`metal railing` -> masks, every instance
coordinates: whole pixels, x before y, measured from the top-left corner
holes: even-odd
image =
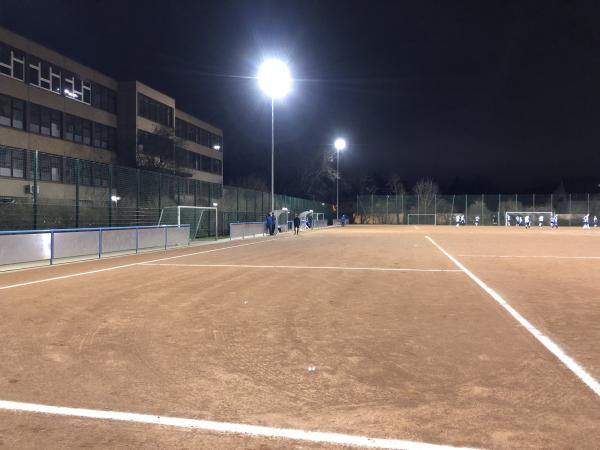
[[[102,258],[105,254],[128,253],[137,253],[143,249],[167,248],[177,246],[189,246],[189,225],[176,226],[172,225],[160,225],[162,226],[107,227],[11,231],[0,231],[0,265],[40,262],[48,262],[51,266],[56,260],[70,258]]]

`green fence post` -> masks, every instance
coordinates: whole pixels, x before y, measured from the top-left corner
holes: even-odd
[[[38,157],[39,153],[37,150],[34,152],[33,167],[33,229],[37,229],[38,215],[38,181],[39,159]]]
[[[112,227],[112,195],[113,189],[112,191],[113,181],[113,167],[111,163],[108,168],[108,214],[109,218],[108,223],[109,227]]]
[[[80,228],[80,169],[80,159],[76,159],[75,170],[75,186],[76,190],[75,195],[75,220],[76,228]]]
[[[136,225],[139,226],[139,214],[140,194],[140,169],[136,169],[136,213],[135,215]]]

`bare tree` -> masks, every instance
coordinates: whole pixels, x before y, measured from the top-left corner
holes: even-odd
[[[396,197],[394,198],[396,217],[396,223],[400,225],[400,210],[398,209],[397,202],[398,201],[397,196],[405,194],[406,192],[404,185],[399,174],[395,173],[392,173],[388,175],[386,184],[390,191]]]
[[[427,213],[431,205],[434,201],[435,196],[439,193],[439,187],[432,179],[428,178],[424,178],[417,181],[417,182],[413,188],[413,193],[418,196],[419,203],[420,207],[420,211]]]
[[[299,170],[299,183],[302,188],[301,194],[314,198],[323,196],[323,192],[327,190],[327,188],[331,182],[335,181],[337,175],[330,165],[331,161],[330,156],[327,152],[318,152],[305,160],[303,165]]]
[[[403,195],[406,191],[404,185],[400,176],[396,173],[392,173],[387,176],[386,182],[387,186],[392,194],[397,195]]]

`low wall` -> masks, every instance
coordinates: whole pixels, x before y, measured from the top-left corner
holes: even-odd
[[[230,239],[236,239],[241,238],[241,239],[265,235],[266,233],[266,226],[264,222],[233,222],[229,224],[229,235]]]
[[[114,253],[136,253],[142,249],[163,248],[189,245],[189,225],[177,226],[167,226],[131,227],[41,230],[0,232],[0,266],[38,262],[47,262],[52,264],[61,259],[82,257],[97,258]]]

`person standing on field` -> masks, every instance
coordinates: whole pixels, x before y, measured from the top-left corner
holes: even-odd
[[[273,234],[272,231],[273,230],[272,225],[272,217],[269,213],[266,217],[266,227],[269,234],[271,235]]]
[[[300,223],[301,222],[299,217],[297,214],[294,218],[293,222],[294,226],[294,233],[295,235],[299,235]]]
[[[589,214],[585,214],[583,218],[583,227],[584,229],[588,229],[590,228],[589,223]]]
[[[277,225],[277,220],[274,213],[275,212],[271,213],[271,230],[270,234],[274,236],[275,232]]]

